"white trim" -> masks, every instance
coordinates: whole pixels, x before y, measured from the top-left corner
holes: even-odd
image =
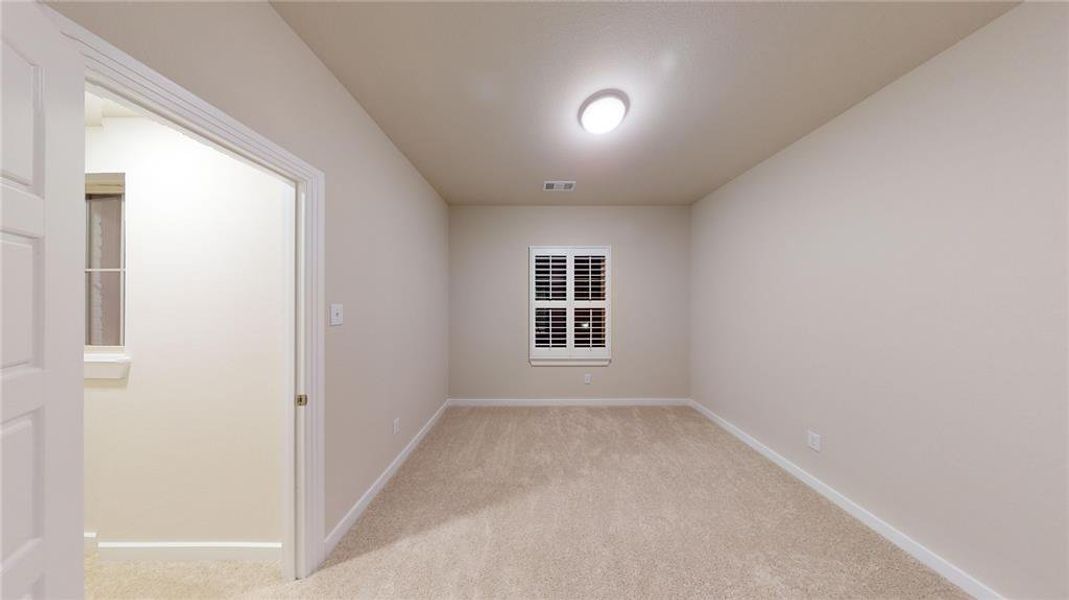
[[[285,449],[282,496],[284,514],[296,516],[284,521],[281,564],[284,578],[303,577],[312,573],[326,557],[324,543],[325,478],[324,413],[325,402],[324,337],[325,176],[320,170],[163,76],[51,8],[42,4],[42,9],[73,43],[85,62],[86,83],[131,102],[183,128],[192,134],[294,181],[297,187],[297,364],[296,390],[309,396],[307,406],[286,410],[282,433]],[[288,407],[293,406],[293,398],[285,398]]]
[[[87,532],[83,532],[84,546],[85,551],[95,551],[97,547],[97,532]]]
[[[611,362],[612,334],[612,290],[613,282],[611,245],[599,246],[528,246],[529,291],[529,363],[532,367],[551,366],[606,366]],[[605,300],[576,300],[575,295],[575,257],[583,255],[601,256],[605,258]],[[544,255],[565,258],[565,299],[541,300],[536,298],[536,258]],[[577,310],[594,309],[604,309],[605,347],[577,348],[575,344],[575,315]],[[566,341],[564,347],[536,347],[536,312],[541,309],[563,310],[565,314],[565,325]]]
[[[83,378],[87,380],[114,379],[123,379],[127,377],[130,368],[131,360],[130,356],[124,351],[110,352],[85,350],[83,357]]]
[[[849,498],[792,462],[738,427],[692,399],[689,406],[764,456],[809,487],[829,500],[868,527],[975,598],[990,599],[1003,598],[996,591],[869,511]]]
[[[608,366],[611,362],[611,358],[599,359],[563,358],[530,358],[529,361],[532,366]]]
[[[356,522],[370,503],[385,486],[437,422],[450,403],[447,399],[388,466],[365,493],[356,502],[325,539],[324,545],[326,550],[326,555],[330,554],[348,531]]]
[[[527,398],[495,399],[482,398],[474,399],[451,398],[447,401],[449,406],[482,407],[544,407],[567,406],[602,407],[642,406],[690,406],[690,398],[539,398],[531,399]]]
[[[97,556],[102,560],[157,560],[168,561],[215,560],[278,561],[282,551],[282,542],[203,541],[140,541],[132,542],[100,541],[97,545]]]

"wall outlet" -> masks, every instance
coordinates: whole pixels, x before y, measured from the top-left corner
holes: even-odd
[[[393,434],[398,434],[400,430],[400,426],[399,417],[393,420]]]
[[[807,431],[807,443],[808,447],[817,452],[821,452],[822,442],[822,437],[821,435],[810,430],[811,431]]]
[[[344,313],[343,304],[330,304],[329,309],[329,318],[330,326],[338,326],[343,324],[344,320]]]
[[[591,384],[592,380],[592,374],[588,373],[585,373],[583,379],[584,384],[588,385]]]

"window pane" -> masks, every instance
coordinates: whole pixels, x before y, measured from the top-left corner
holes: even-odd
[[[574,299],[579,300],[605,300],[606,286],[606,256],[579,255],[574,257]]]
[[[535,314],[535,348],[565,348],[567,343],[566,318],[566,308],[537,308]]]
[[[574,336],[576,348],[605,348],[606,339],[605,308],[592,308],[590,309],[574,309]]]
[[[87,196],[86,210],[87,214],[87,246],[86,250],[87,268],[122,268],[122,197],[117,195],[110,196]]]
[[[536,255],[535,260],[535,300],[566,300],[566,278],[567,256]]]
[[[118,272],[88,272],[86,276],[86,345],[99,346],[123,346],[122,331],[122,274]]]

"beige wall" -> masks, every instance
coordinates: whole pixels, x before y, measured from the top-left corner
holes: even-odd
[[[61,5],[62,12],[325,171],[328,185],[328,299],[346,304],[347,324],[328,331],[328,528],[341,517],[449,393],[458,397],[692,396],[944,557],[1009,596],[1069,596],[1066,578],[1066,51],[1064,6],[1026,5],[1010,13],[693,206],[690,243],[685,209],[447,207],[357,104],[268,6],[260,4],[85,4]],[[531,244],[613,244],[616,326],[612,367],[593,370],[594,385],[582,385],[583,368],[531,368],[526,362],[526,247]],[[804,449],[806,428],[825,435],[821,455]],[[402,436],[390,435],[392,417],[401,416]],[[592,239],[592,222],[610,239]],[[685,291],[689,257],[692,294]]]
[[[1066,227],[1067,221],[1067,6],[1029,5],[1019,7],[704,199],[693,208],[692,393],[697,400],[959,567],[1009,597],[1067,597]],[[818,455],[805,447],[807,428],[823,434],[824,451]]]
[[[294,185],[146,118],[117,118],[86,130],[86,172],[124,173],[127,272],[125,346],[133,361],[126,380],[87,380],[85,395],[85,470],[86,530],[96,532],[100,541],[282,541],[282,416],[292,388]]]
[[[559,398],[582,397],[623,398],[648,397],[677,398],[688,397],[689,207],[554,207],[452,206],[450,210],[450,396],[456,398]],[[528,361],[528,247],[534,245],[610,245],[612,249],[612,363],[606,367],[532,367]],[[592,373],[592,384],[583,384],[583,373]]]
[[[325,172],[327,185],[327,301],[345,303],[346,324],[328,329],[326,342],[327,416],[327,528],[329,532],[443,402],[447,392],[448,215],[446,205],[350,95],[268,4],[262,3],[71,3],[52,6],[128,53]],[[392,418],[400,416],[401,434],[392,434]]]

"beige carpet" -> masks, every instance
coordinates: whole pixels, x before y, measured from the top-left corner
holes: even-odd
[[[272,562],[207,561],[176,562],[164,561],[102,561],[93,553],[87,553],[85,562],[86,572],[86,596],[88,600],[117,598],[140,599],[164,599],[183,600],[196,598],[207,599],[237,597],[273,585],[278,585],[281,581],[279,564]]]
[[[273,573],[256,572],[247,565],[217,566],[182,578],[182,597],[430,598],[961,598],[964,594],[689,408],[638,407],[634,408],[450,408],[317,574],[303,581],[281,584]],[[170,563],[148,569],[154,585],[99,583],[97,578],[136,579],[144,574],[133,564],[125,572],[90,569],[89,586],[94,597],[164,597],[164,587],[179,578]]]

